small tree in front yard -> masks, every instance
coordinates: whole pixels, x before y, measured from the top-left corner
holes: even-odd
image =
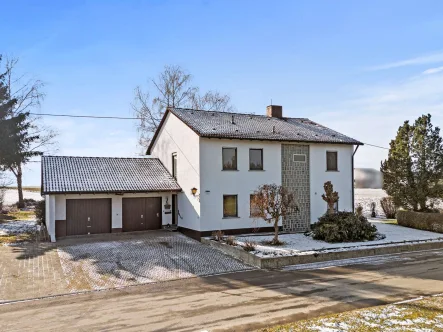
[[[292,212],[298,210],[295,197],[293,193],[289,191],[286,187],[275,184],[263,184],[255,191],[251,200],[251,216],[261,218],[267,222],[274,224],[274,237],[270,244],[277,245],[281,243],[278,238],[278,223],[280,219],[285,217]]]
[[[323,200],[327,202],[328,208],[327,213],[330,215],[335,213],[335,205],[338,201],[339,200],[339,196],[337,192],[334,192],[333,187],[331,181],[327,181],[324,185],[325,194],[322,194],[322,196]]]

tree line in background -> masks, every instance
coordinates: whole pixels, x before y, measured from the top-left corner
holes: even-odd
[[[18,59],[14,58],[3,59],[0,54],[0,172],[0,182],[0,187],[4,187],[7,183],[5,179],[5,171],[10,171],[14,176],[16,180],[19,199],[18,206],[20,208],[24,207],[23,190],[22,186],[23,168],[33,157],[41,155],[45,151],[54,147],[55,142],[56,132],[50,128],[43,125],[38,117],[32,116],[30,112],[38,108],[44,97],[43,89],[44,85],[42,81],[30,78],[26,75],[19,75],[17,72]]]

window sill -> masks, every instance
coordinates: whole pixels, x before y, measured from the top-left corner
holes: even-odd
[[[234,216],[236,217],[224,217],[221,219],[237,219],[241,218],[238,216]]]
[[[339,170],[326,170],[326,172],[339,172]]]
[[[235,170],[233,169],[222,169],[222,171],[232,172],[236,172],[240,170],[237,169]]]
[[[262,169],[252,170],[251,169],[248,171],[253,172],[263,172],[266,170]]]

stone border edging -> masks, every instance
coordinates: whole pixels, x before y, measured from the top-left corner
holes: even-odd
[[[291,265],[313,263],[337,260],[363,257],[399,253],[413,251],[439,249],[443,248],[443,241],[418,243],[403,244],[375,247],[365,249],[331,252],[320,252],[315,254],[294,256],[270,257],[261,258],[247,252],[242,249],[208,239],[202,238],[201,242],[211,246],[246,263],[262,269],[273,269]]]

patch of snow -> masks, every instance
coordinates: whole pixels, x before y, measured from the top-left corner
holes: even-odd
[[[273,235],[245,235],[236,237],[237,244],[241,246],[247,241],[256,243],[256,250],[250,252],[259,257],[278,257],[285,256],[308,255],[315,254],[321,252],[333,252],[351,250],[360,250],[370,248],[376,246],[389,246],[407,243],[411,243],[435,241],[443,241],[443,234],[420,230],[389,224],[385,224],[375,220],[370,220],[377,228],[379,233],[383,234],[387,237],[383,239],[373,241],[340,243],[329,243],[312,239],[312,237],[300,233],[290,234],[280,234],[279,239],[285,243],[280,246],[272,246],[263,244],[263,242],[272,240]]]
[[[6,206],[15,204],[18,200],[18,193],[16,189],[9,189],[5,191],[4,204]],[[33,199],[37,201],[42,200],[42,196],[39,192],[23,191],[24,199]]]
[[[386,192],[382,189],[357,188],[356,188],[354,193],[355,197],[355,208],[360,204],[363,208],[363,214],[368,218],[371,214],[371,204],[372,202],[376,203],[376,216],[382,218],[386,217],[381,207],[380,200],[384,197],[388,196]],[[434,204],[435,208],[443,209],[443,201],[434,200]]]
[[[14,220],[16,221],[11,221],[3,223],[0,223],[0,236],[10,235],[14,235],[26,233],[33,233],[39,230],[41,228],[40,227],[35,220]]]

